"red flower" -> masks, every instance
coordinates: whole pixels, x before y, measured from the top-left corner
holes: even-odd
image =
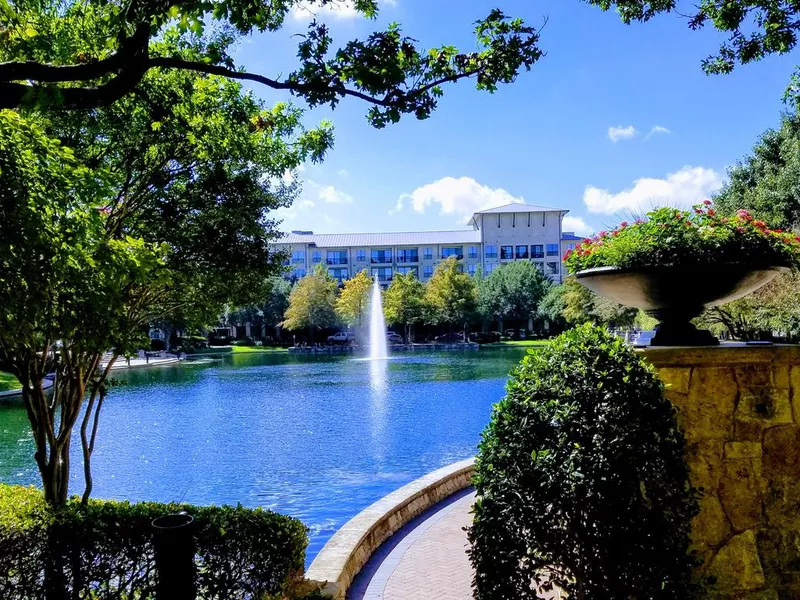
[[[749,211],[748,211],[745,209],[739,209],[736,214],[741,217],[746,217],[750,216]]]
[[[743,233],[745,232],[745,228],[740,226],[736,228],[738,232]]]
[[[765,222],[761,220],[757,220],[753,222],[754,226],[761,229],[765,229],[767,226]]]
[[[563,260],[567,261],[566,260],[572,255],[573,251],[572,249],[568,249],[563,256]]]
[[[614,230],[611,234],[612,237],[616,237],[620,232],[620,230]]]
[[[707,206],[711,206],[713,204],[711,200],[706,199],[706,200],[703,201],[703,204]]]
[[[592,240],[588,238],[584,239],[584,244],[591,244]]]
[[[713,209],[709,209],[707,212],[708,215],[710,216],[714,216],[716,215],[716,211]]]
[[[703,212],[704,211],[699,208],[695,208],[694,211],[697,214],[702,214]]]
[[[692,225],[691,221],[687,220],[688,221],[684,221],[686,222],[684,223],[686,227],[691,227]]]
[[[628,222],[626,221],[624,221],[620,223],[620,228],[624,229],[625,228],[628,226]]]

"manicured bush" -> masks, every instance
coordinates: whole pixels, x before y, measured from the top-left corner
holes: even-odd
[[[52,572],[59,573],[60,586],[69,593],[68,598],[117,598],[127,600],[153,598],[156,577],[150,521],[157,517],[185,510],[194,516],[198,597],[207,600],[251,599],[263,600],[291,588],[303,573],[308,530],[298,520],[266,510],[224,506],[204,507],[174,504],[92,501],[84,508],[76,500],[56,511],[47,508],[38,489],[0,485],[0,597],[24,600],[46,598],[46,580],[53,581]]]
[[[532,600],[551,581],[569,593],[569,597],[596,600],[692,599],[698,593],[692,577],[694,558],[689,552],[690,522],[698,508],[684,459],[685,440],[676,423],[674,411],[652,369],[642,362],[628,345],[603,330],[587,325],[563,334],[538,351],[529,353],[512,373],[505,398],[496,406],[479,448],[475,479],[477,494],[474,522],[470,530],[471,560],[476,571],[474,583],[477,600]]]

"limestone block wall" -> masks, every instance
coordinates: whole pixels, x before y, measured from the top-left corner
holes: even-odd
[[[800,598],[800,346],[722,346],[715,348],[650,348],[641,352],[652,363],[667,386],[666,394],[675,406],[688,443],[688,459],[692,482],[702,493],[700,512],[693,524],[693,544],[702,559],[701,573],[716,581],[710,597],[741,600],[778,600]]]

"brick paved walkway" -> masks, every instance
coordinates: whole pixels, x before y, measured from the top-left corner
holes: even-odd
[[[472,600],[472,583],[473,573],[466,550],[468,543],[465,528],[471,521],[470,511],[475,496],[473,491],[464,491],[453,496],[428,511],[407,525],[385,543],[375,554],[356,579],[348,594],[348,600]],[[549,600],[557,600],[562,597],[555,591]]]

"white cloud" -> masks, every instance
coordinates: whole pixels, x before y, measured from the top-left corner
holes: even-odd
[[[353,202],[353,198],[349,195],[331,185],[325,186],[318,186],[318,184],[312,184],[312,187],[319,187],[318,198],[324,202],[332,204],[348,204]]]
[[[562,231],[571,231],[580,236],[588,236],[593,233],[593,230],[582,218],[570,216],[565,216],[562,221]]]
[[[395,208],[390,214],[403,210],[406,205],[412,210],[419,213],[424,213],[429,208],[438,205],[440,215],[454,215],[463,223],[476,211],[512,203],[520,203],[524,202],[523,198],[514,196],[502,188],[491,188],[480,184],[472,178],[466,177],[457,178],[451,177],[446,177],[416,189],[410,193],[401,195]]]
[[[583,197],[584,202],[589,212],[613,215],[626,211],[644,212],[656,206],[687,207],[709,197],[711,193],[720,188],[723,182],[721,175],[710,168],[685,166],[678,171],[667,175],[665,179],[649,178],[638,178],[630,188],[617,193],[591,186],[586,187]]]
[[[348,170],[344,169],[342,169],[338,171],[337,170],[336,174],[341,177],[345,179],[349,179],[349,174]]]
[[[288,207],[283,207],[275,210],[270,216],[285,222],[291,222],[305,217],[305,213],[308,213],[311,209],[315,207],[315,203],[311,200],[307,199],[298,199]]]
[[[672,132],[668,128],[658,125],[654,125],[651,129],[649,133],[645,136],[645,140],[646,140],[655,135],[660,134],[669,134]]]
[[[637,135],[637,129],[632,125],[625,127],[621,126],[615,127],[609,127],[608,132],[608,136],[611,141],[615,143],[621,140],[631,139]]]

